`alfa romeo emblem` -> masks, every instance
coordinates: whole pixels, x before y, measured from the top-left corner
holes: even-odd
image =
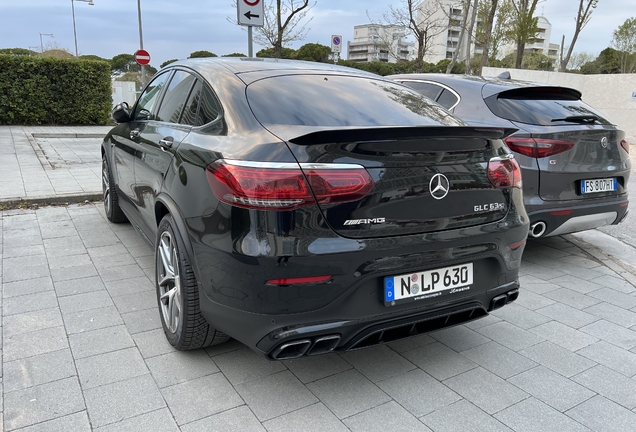
[[[600,141],[602,148],[607,148],[608,144],[608,140],[607,137],[603,137]]]
[[[432,197],[439,200],[444,198],[448,193],[450,186],[449,181],[445,175],[439,173],[434,175],[430,181],[429,186],[430,192]]]

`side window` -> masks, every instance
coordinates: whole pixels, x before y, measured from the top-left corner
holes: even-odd
[[[437,101],[438,103],[444,107],[444,108],[449,109],[454,105],[457,103],[458,99],[453,93],[445,89],[444,89],[442,93],[439,97]]]
[[[184,71],[176,71],[173,76],[168,86],[162,101],[157,115],[156,120],[174,123],[178,123],[180,117],[195,79],[192,75]]]
[[[184,109],[179,123],[187,125],[196,126],[197,113],[199,106],[199,102],[201,98],[203,83],[198,79],[194,86],[186,103],[185,109]]]
[[[204,85],[203,88],[203,92],[196,124],[195,126],[201,126],[209,123],[217,119],[221,112],[221,108],[220,103],[212,91],[209,87]]]
[[[137,121],[147,120],[151,118],[151,114],[159,96],[166,83],[170,73],[164,73],[155,78],[148,86],[140,96],[136,106],[133,118]]]
[[[413,89],[419,93],[433,100],[435,100],[439,94],[442,89],[441,87],[434,84],[422,82],[403,82],[403,84]]]

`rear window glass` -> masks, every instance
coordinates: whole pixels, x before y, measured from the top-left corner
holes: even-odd
[[[594,115],[598,117],[596,123],[607,124],[612,124],[597,111],[579,99],[578,93],[567,89],[552,88],[544,89],[517,89],[503,92],[485,99],[486,104],[495,115],[502,118],[522,123],[548,126],[552,125],[577,124],[577,121],[562,120],[569,117]]]
[[[423,82],[407,81],[408,82],[403,82],[403,84],[430,98],[430,99],[435,100],[439,94],[442,89],[441,87],[430,83]]]
[[[269,78],[257,81],[247,87],[247,96],[251,107],[258,120],[264,124],[340,127],[415,126],[444,125],[459,126],[465,125],[429,99],[412,90],[401,85],[362,77],[323,75],[290,75]]]

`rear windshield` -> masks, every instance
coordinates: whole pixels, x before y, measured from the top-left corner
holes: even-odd
[[[506,91],[489,97],[485,99],[486,104],[495,115],[502,118],[522,123],[547,126],[552,125],[575,124],[586,123],[583,121],[572,120],[577,116],[595,116],[599,119],[591,122],[598,124],[612,124],[597,111],[582,101],[578,92],[563,88],[524,88]]]
[[[359,127],[390,126],[464,126],[463,122],[454,117],[434,102],[414,91],[399,84],[362,77],[323,75],[316,74],[280,76],[258,80],[247,87],[247,98],[256,118],[263,124],[315,126],[338,127],[352,126]]]

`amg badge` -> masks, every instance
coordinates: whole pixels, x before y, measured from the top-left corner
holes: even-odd
[[[343,225],[350,225],[369,224],[378,224],[385,223],[385,218],[372,218],[370,219],[362,219],[346,220]]]

